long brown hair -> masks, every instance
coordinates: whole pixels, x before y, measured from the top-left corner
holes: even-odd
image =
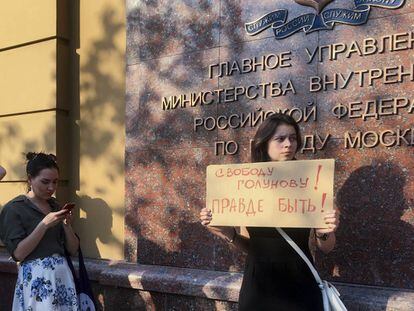
[[[296,121],[290,116],[285,114],[279,113],[275,113],[270,116],[261,124],[256,133],[252,144],[251,155],[251,162],[266,162],[270,160],[267,150],[269,140],[273,137],[279,125],[284,124],[289,125],[294,127],[296,133],[297,139],[297,148],[295,152],[297,152],[301,146],[302,142],[300,130],[298,125]]]

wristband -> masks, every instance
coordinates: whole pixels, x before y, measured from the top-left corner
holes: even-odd
[[[329,235],[326,233],[325,233],[321,235],[319,235],[315,233],[317,239],[319,239],[323,241],[326,241],[328,239]]]

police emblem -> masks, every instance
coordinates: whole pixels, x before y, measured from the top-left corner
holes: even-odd
[[[365,24],[368,20],[371,7],[379,7],[387,9],[396,9],[402,7],[406,0],[353,0],[355,9],[335,8],[324,9],[328,5],[335,0],[293,0],[298,4],[312,7],[316,10],[317,14],[312,13],[304,14],[287,21],[288,10],[281,9],[271,12],[252,22],[245,24],[245,29],[248,35],[254,36],[268,28],[272,28],[276,39],[283,39],[301,30],[307,34],[314,31],[325,30],[332,30],[336,24],[359,25]]]

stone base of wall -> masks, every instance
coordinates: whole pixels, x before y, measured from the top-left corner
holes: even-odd
[[[118,311],[141,310],[237,310],[237,299],[242,277],[242,273],[236,273],[167,267],[131,264],[127,263],[95,260],[87,260],[86,264],[92,281],[95,295],[101,310],[114,310]],[[336,283],[335,285],[341,293],[343,299],[349,310],[414,310],[414,291],[409,290],[375,287],[351,284]],[[0,310],[10,310],[16,275],[16,266],[4,253],[0,254]]]

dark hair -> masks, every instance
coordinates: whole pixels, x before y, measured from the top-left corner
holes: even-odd
[[[54,168],[58,170],[59,172],[59,168],[56,161],[56,156],[52,154],[46,154],[41,152],[37,153],[33,152],[28,152],[26,155],[27,163],[26,167],[26,171],[27,175],[33,178],[37,176],[40,172],[42,170],[48,168]]]
[[[302,145],[302,141],[299,127],[296,121],[290,116],[285,114],[279,113],[275,113],[270,116],[261,124],[256,133],[252,144],[251,155],[251,162],[265,162],[270,161],[267,148],[268,148],[268,143],[275,133],[279,125],[284,124],[289,125],[294,127],[296,133],[297,139],[297,148],[295,152],[297,152]]]

